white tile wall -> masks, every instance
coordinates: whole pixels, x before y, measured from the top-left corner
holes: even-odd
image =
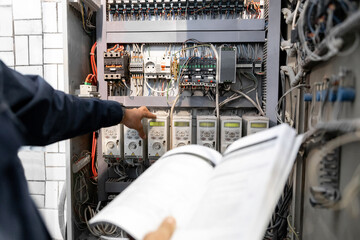
[[[40,35],[38,36],[29,36],[29,57],[30,65],[38,65],[43,63],[43,47],[42,36]]]
[[[41,17],[41,1],[39,0],[14,0],[13,5],[13,15],[15,20],[20,19],[40,19]]]
[[[0,10],[0,36],[13,36],[13,31],[12,14],[12,8],[10,7],[1,7]]]
[[[13,37],[0,37],[0,51],[13,51],[13,47],[14,43]]]
[[[45,199],[44,195],[30,195],[33,200],[34,201],[36,206],[39,208],[44,208],[45,204],[44,205],[45,200],[43,199]]]
[[[59,152],[59,143],[52,143],[54,144],[47,145],[46,148],[46,152],[55,152],[55,153]]]
[[[15,35],[35,35],[42,34],[42,24],[41,20],[15,20],[14,23]]]
[[[60,2],[61,3],[57,3],[57,7],[58,13],[57,11],[58,21],[58,32],[63,32],[63,26],[62,22],[63,24],[62,17],[63,17],[62,14],[63,16],[62,11],[62,3]]]
[[[46,167],[46,180],[49,181],[64,181],[66,177],[65,167]]]
[[[1,60],[8,66],[14,66],[14,52],[0,52],[0,60]]]
[[[44,49],[44,63],[63,63],[63,49]]]
[[[57,210],[49,209],[40,209],[40,213],[43,218],[48,229],[51,235],[54,239],[62,239],[62,236],[59,228],[58,217],[58,212]]]
[[[59,183],[58,181],[59,186],[58,190],[59,188],[58,196],[58,200],[60,197],[60,195],[62,191],[63,187],[65,183],[64,181],[59,181]]]
[[[58,189],[59,183],[56,181],[47,181],[46,183],[46,187],[45,204],[45,208],[49,208],[56,209],[58,205]]]
[[[44,195],[45,193],[45,182],[43,181],[28,181],[28,186],[30,194],[40,195]]]
[[[46,164],[44,164],[48,167],[65,167],[65,157],[66,159],[65,153],[46,153],[45,158],[46,156]]]
[[[24,152],[19,152],[19,156],[20,158],[25,171],[25,175],[28,181],[29,180],[45,180],[45,165],[44,152],[26,151],[22,151]]]
[[[62,33],[54,33],[50,34],[44,34],[44,48],[63,48],[63,37]]]
[[[57,32],[58,23],[57,22],[57,3],[55,2],[44,2],[42,3],[43,13],[43,31],[49,33],[49,32],[53,32],[53,33]]]
[[[63,65],[62,4],[62,0],[0,0],[0,59],[10,67],[24,74],[45,76],[46,80],[56,89],[64,90],[65,86],[64,80]],[[24,147],[20,150],[19,155],[24,168],[25,175],[28,181],[28,186],[31,197],[39,209],[43,217],[53,239],[62,239],[59,229],[57,211],[58,199],[64,183],[66,175],[65,168],[66,162],[65,145],[64,141],[44,147]]]
[[[15,36],[15,61],[16,65],[28,65],[29,63],[29,49],[28,36]]]
[[[63,141],[59,142],[59,152],[65,152],[65,142],[67,141]]]
[[[12,4],[12,0],[1,0],[0,2],[0,6],[10,6]]]
[[[44,65],[44,78],[52,87],[56,89],[57,87],[57,65],[51,64],[53,65]]]
[[[15,70],[20,72],[21,73],[25,75],[38,75],[42,77],[43,75],[43,67],[41,66],[17,66],[16,65]]]
[[[64,75],[63,65],[58,65],[58,87],[57,89],[61,91],[64,91],[65,86]],[[65,144],[63,147],[63,151],[60,150],[60,152],[65,152]]]

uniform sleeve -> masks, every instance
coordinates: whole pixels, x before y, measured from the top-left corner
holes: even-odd
[[[93,131],[103,127],[111,126],[121,122],[123,115],[122,106],[118,103],[114,101],[107,101],[96,99],[83,99],[55,90],[39,76],[25,76],[7,67],[0,61],[0,79],[3,83],[5,100],[23,127],[25,145],[46,145],[54,142],[73,137]]]

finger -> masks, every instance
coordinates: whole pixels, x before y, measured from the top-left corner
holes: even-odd
[[[144,131],[143,126],[141,126],[138,130],[137,128],[140,137],[143,139],[146,139],[146,135]]]
[[[162,223],[158,229],[158,231],[162,233],[162,234],[165,238],[166,239],[170,239],[174,231],[176,226],[176,222],[174,218],[172,217],[167,217]]]
[[[156,119],[156,115],[152,113],[145,107],[142,109],[143,113],[143,119],[144,117],[147,118]]]

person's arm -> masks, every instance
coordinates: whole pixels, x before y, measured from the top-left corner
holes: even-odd
[[[111,126],[120,123],[123,119],[123,112],[122,107],[119,103],[112,101],[105,101],[97,99],[83,99],[55,90],[39,76],[25,76],[15,71],[8,68],[0,61],[0,79],[3,83],[5,99],[13,112],[24,127],[24,144],[31,145],[46,145],[61,140],[87,133],[101,128]],[[132,118],[135,123],[140,122],[142,117],[156,117],[147,110],[142,109],[126,111],[126,119]]]

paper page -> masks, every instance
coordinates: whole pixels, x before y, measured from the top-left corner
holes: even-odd
[[[217,162],[221,159],[221,155],[215,151],[208,148],[194,145],[178,148],[168,152],[148,169],[122,193],[118,196],[90,221],[90,224],[101,223],[105,222],[113,224],[123,229],[136,239],[142,239],[149,232],[157,229],[160,224],[165,217],[171,215],[176,218],[178,226],[182,226],[187,218],[186,214],[190,214],[187,208],[191,205],[190,202],[195,201],[200,198],[199,194],[205,187],[214,169],[208,161]]]
[[[226,152],[222,162],[217,166],[209,183],[200,204],[189,222],[185,227],[177,229],[172,239],[234,239],[259,240],[263,238],[264,233],[281,192],[274,192],[274,189],[267,189],[271,186],[275,185],[271,182],[280,183],[279,179],[283,176],[288,176],[287,172],[279,172],[280,169],[286,169],[283,165],[294,161],[288,158],[290,154],[295,135],[295,131],[286,126],[279,126],[269,130],[242,139],[230,146]],[[278,185],[276,187],[282,190],[283,186]]]

